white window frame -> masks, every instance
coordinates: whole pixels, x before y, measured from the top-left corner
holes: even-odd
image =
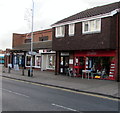
[[[75,32],[75,24],[69,24],[69,36],[73,36]]]
[[[100,33],[101,31],[101,19],[93,19],[95,20],[91,20],[82,22],[82,33],[85,34],[96,33]],[[85,24],[88,23],[88,31],[85,31]],[[91,22],[94,22],[94,26],[93,31],[91,28]],[[99,21],[99,28],[97,30],[96,27],[97,23],[96,25],[97,22],[95,21]]]
[[[37,54],[39,55],[35,55],[35,62],[34,60],[35,64],[35,65],[31,66],[37,68],[41,68],[41,64],[40,66],[36,66],[36,58],[38,56],[42,57],[40,56],[42,55]],[[25,67],[31,67],[26,65],[28,64],[26,64],[27,62],[27,56],[30,56],[31,58],[31,55],[26,54],[25,59]],[[30,62],[31,64],[31,61]]]
[[[65,26],[59,26],[55,28],[55,34],[56,38],[60,37],[64,37],[65,33]]]
[[[29,67],[31,66],[27,66],[27,57],[30,56],[28,57],[32,56],[27,54],[25,57],[25,67]],[[31,61],[30,62],[31,64]],[[34,67],[34,66],[33,65],[33,67]]]

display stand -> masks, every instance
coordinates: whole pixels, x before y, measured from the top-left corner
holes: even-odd
[[[109,77],[111,80],[114,80],[115,70],[115,62],[111,62],[110,68]]]

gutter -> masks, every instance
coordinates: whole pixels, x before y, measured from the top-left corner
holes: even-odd
[[[117,45],[118,49],[117,47],[118,52],[117,50],[118,56],[118,61],[117,65],[118,69],[117,82],[120,82],[120,66],[119,68],[120,62],[120,54],[119,56],[120,52],[119,54],[120,48],[119,49],[120,44],[119,46],[120,42],[120,37],[119,33],[120,29],[119,30],[120,24],[120,20],[119,22],[120,16],[120,10],[119,10],[117,18],[118,27],[117,30],[118,34],[117,35],[117,41],[118,41]]]

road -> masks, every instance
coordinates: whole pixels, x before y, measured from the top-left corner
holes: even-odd
[[[18,80],[18,81],[6,78],[3,77],[2,80],[2,110],[5,111],[83,111],[81,112],[88,111],[118,111],[118,102],[119,101],[110,99],[87,95],[82,94],[73,92],[68,90],[56,88],[48,86],[29,83],[21,81]]]

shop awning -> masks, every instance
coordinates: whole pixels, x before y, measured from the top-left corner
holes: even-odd
[[[33,45],[33,50],[47,49],[52,49],[52,41],[41,41],[39,42],[34,42]],[[30,51],[31,47],[31,43],[24,43],[24,44],[14,47],[11,51],[11,52],[13,51],[16,52],[14,51],[19,52]]]

